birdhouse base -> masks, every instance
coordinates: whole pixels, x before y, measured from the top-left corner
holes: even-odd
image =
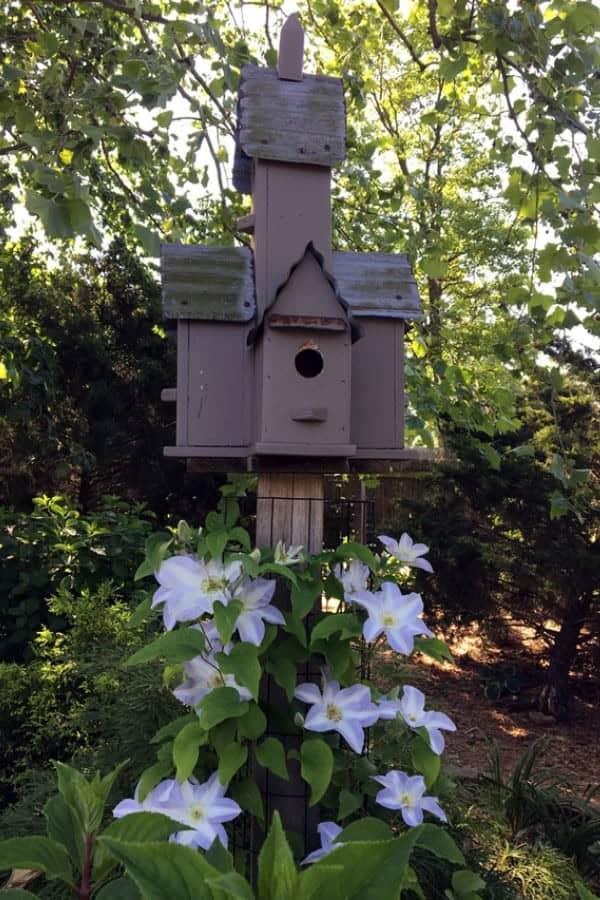
[[[348,444],[312,444],[265,442],[257,442],[251,449],[251,455],[276,455],[309,457],[313,456],[328,457],[339,457],[353,456],[356,452],[356,445]]]

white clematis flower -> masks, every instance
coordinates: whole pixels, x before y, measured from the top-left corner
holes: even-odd
[[[388,553],[395,558],[406,565],[413,567],[419,568],[429,573],[433,573],[433,568],[428,560],[422,558],[425,554],[429,552],[429,547],[421,543],[414,543],[411,537],[405,532],[401,536],[399,541],[385,535],[380,535],[379,539],[384,545]]]
[[[337,731],[355,752],[361,753],[364,745],[364,728],[373,725],[379,718],[378,708],[371,700],[369,688],[363,685],[357,684],[349,688],[341,689],[338,681],[324,679],[322,693],[316,684],[306,683],[297,686],[294,695],[297,699],[312,705],[304,720],[304,728],[318,732]]]
[[[411,776],[397,770],[393,770],[382,776],[373,776],[374,780],[384,786],[384,790],[378,792],[375,799],[378,804],[388,809],[400,811],[405,824],[411,827],[423,824],[423,811],[429,812],[444,822],[447,821],[446,815],[441,808],[436,797],[424,797],[426,786],[423,777],[419,775]]]
[[[367,641],[372,642],[384,633],[391,647],[402,654],[409,655],[414,650],[414,636],[423,634],[434,636],[421,619],[423,611],[423,603],[420,595],[415,593],[403,595],[397,585],[392,582],[383,582],[380,591],[373,593],[367,591],[357,592],[354,597],[355,602],[367,609],[368,617],[363,626],[363,635]]]
[[[402,697],[398,702],[398,709],[404,721],[410,728],[415,729],[422,727],[427,730],[432,751],[439,756],[444,751],[445,741],[440,729],[456,731],[456,727],[453,721],[444,713],[433,711],[425,711],[426,696],[417,688],[406,685]]]
[[[160,585],[153,597],[152,608],[164,602],[163,619],[166,630],[171,630],[177,622],[192,621],[207,613],[212,614],[214,602],[218,600],[225,605],[231,600],[231,591],[242,572],[242,563],[236,560],[224,565],[214,559],[207,563],[190,556],[173,556],[163,562],[155,576]]]
[[[355,599],[353,595],[357,592],[366,590],[370,573],[368,567],[359,560],[352,560],[345,569],[340,563],[334,567],[334,575],[342,584],[344,591],[344,601],[351,604]]]
[[[316,862],[331,852],[338,847],[344,846],[344,843],[339,844],[335,842],[335,838],[344,830],[334,822],[329,821],[321,823],[316,827],[321,839],[321,847],[310,853],[302,860],[301,865],[305,865]]]
[[[241,640],[259,646],[265,635],[265,621],[274,624],[285,625],[285,620],[282,612],[270,604],[275,590],[276,584],[275,580],[257,578],[252,580],[246,576],[235,593],[235,600],[241,602],[243,607],[235,626]]]
[[[290,566],[299,563],[303,561],[303,545],[291,545],[287,548],[285,543],[280,540],[276,545],[274,552],[274,562],[278,564]]]
[[[169,839],[173,842],[196,848],[209,849],[216,837],[227,848],[228,838],[222,824],[236,818],[242,811],[236,802],[224,796],[227,786],[220,783],[218,773],[214,773],[205,783],[199,784],[194,778],[180,784],[175,780],[164,781],[154,789],[143,804],[132,801],[122,801],[112,813],[118,818],[136,811],[148,811],[159,812],[182,825],[187,826],[188,830],[174,832]],[[150,799],[152,809],[143,805]]]

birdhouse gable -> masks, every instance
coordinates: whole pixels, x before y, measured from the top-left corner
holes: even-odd
[[[346,331],[349,327],[349,322],[347,308],[339,295],[334,281],[323,269],[323,258],[309,243],[302,258],[292,269],[287,279],[280,287],[266,317],[269,328],[286,326],[319,330]]]

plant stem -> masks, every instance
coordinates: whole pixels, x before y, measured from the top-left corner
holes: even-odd
[[[80,887],[79,890],[79,900],[90,900],[91,888],[91,873],[92,867],[93,851],[95,840],[95,833],[86,834],[85,840],[84,853]]]

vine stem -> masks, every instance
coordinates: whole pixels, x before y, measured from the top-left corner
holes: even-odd
[[[79,900],[90,900],[91,888],[91,878],[93,851],[95,840],[95,834],[86,834],[84,848],[84,854],[80,886],[79,891]]]

